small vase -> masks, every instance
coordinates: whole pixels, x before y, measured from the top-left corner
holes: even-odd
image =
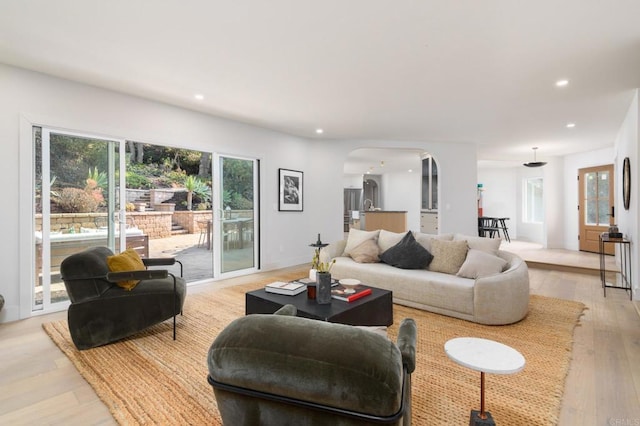
[[[318,304],[331,304],[331,274],[327,272],[317,272],[316,276],[317,278],[317,284],[316,299]]]

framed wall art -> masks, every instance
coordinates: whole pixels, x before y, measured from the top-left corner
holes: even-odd
[[[299,171],[285,169],[279,168],[279,211],[294,211],[299,212],[303,211],[303,172]]]

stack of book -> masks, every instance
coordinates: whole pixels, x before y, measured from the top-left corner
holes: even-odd
[[[336,286],[332,287],[332,298],[348,302],[352,302],[368,295],[372,293],[372,289],[361,284],[353,286],[347,286],[340,284]]]
[[[278,281],[265,285],[265,291],[267,292],[285,295],[293,296],[301,293],[306,290],[306,285],[302,283],[296,282],[282,282]]]

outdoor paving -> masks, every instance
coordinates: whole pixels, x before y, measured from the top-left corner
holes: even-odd
[[[213,261],[214,251],[207,248],[206,244],[199,244],[199,234],[182,234],[166,238],[149,240],[149,257],[160,257],[175,256],[177,260],[182,262],[184,270],[184,278],[189,282],[213,278]],[[253,247],[248,247],[244,248],[230,248],[224,252],[225,266],[230,270],[245,269],[243,268],[251,267]]]

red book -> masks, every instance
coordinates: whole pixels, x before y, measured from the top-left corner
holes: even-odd
[[[349,286],[345,286],[340,284],[332,288],[332,298],[348,302],[352,302],[359,299],[372,293],[372,289],[363,285]]]

